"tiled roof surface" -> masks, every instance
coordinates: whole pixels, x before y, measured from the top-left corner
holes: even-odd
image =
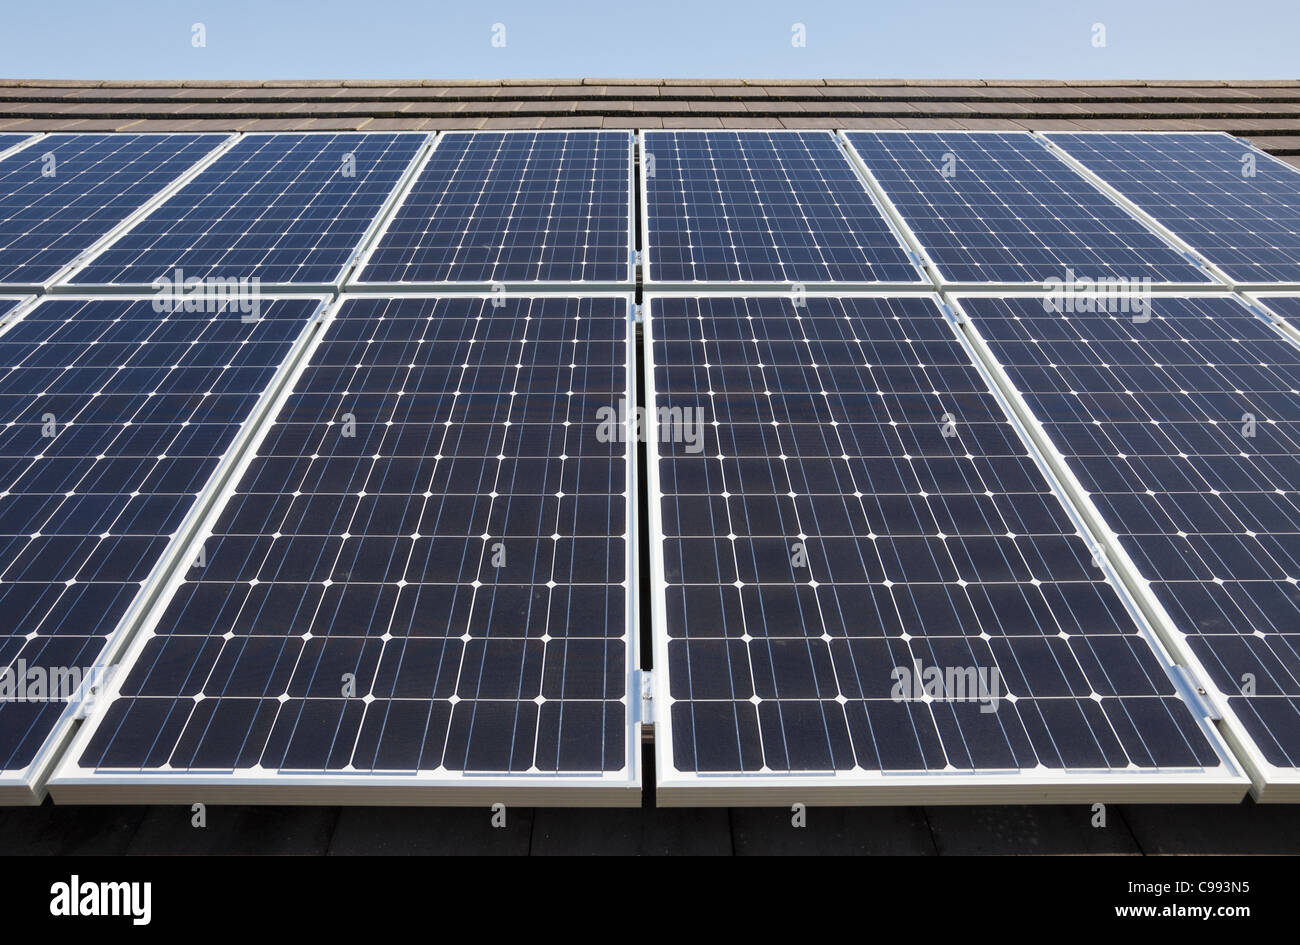
[[[0,80],[0,131],[128,131],[409,130],[606,127],[635,128],[738,128],[1132,130],[1219,130],[1239,135],[1300,165],[1300,80],[1236,81],[847,80],[588,79],[464,81],[428,80],[180,81]]]

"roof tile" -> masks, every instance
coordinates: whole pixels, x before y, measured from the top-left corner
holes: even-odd
[[[657,129],[663,127],[662,119],[655,117],[606,117],[601,119],[601,127],[611,129],[631,129],[652,128]]]
[[[700,116],[663,116],[662,121],[662,127],[666,128],[687,129],[720,129],[724,127],[720,119],[716,117]]]
[[[484,119],[480,118],[435,116],[429,119],[431,130],[476,130],[482,126]]]
[[[588,129],[596,126],[598,119],[592,117],[574,116],[543,116],[538,119],[542,128]]]
[[[849,117],[835,122],[833,127],[854,130],[897,130],[905,127],[901,120],[892,118],[874,117]]]
[[[1214,80],[868,79],[681,79],[591,77],[583,79],[409,80],[130,81],[0,79],[0,126],[7,130],[114,129],[285,130],[303,128],[426,129],[498,127],[575,127],[1030,128],[1042,130],[1217,130],[1248,135],[1274,153],[1300,149],[1300,80]]]
[[[429,129],[431,125],[430,119],[424,118],[376,118],[366,125],[365,130],[377,132],[390,131],[420,131]]]

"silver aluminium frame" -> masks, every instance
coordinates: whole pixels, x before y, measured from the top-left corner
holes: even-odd
[[[674,767],[665,598],[664,547],[658,466],[657,436],[647,434],[647,446],[650,559],[653,617],[656,796],[660,806],[814,805],[922,805],[1068,803],[1237,803],[1250,787],[1228,749],[1192,700],[1170,657],[1109,566],[1105,567],[1107,577],[1178,691],[1198,719],[1202,731],[1221,761],[1214,769],[1016,770],[977,773],[958,771],[903,772],[847,771],[758,773],[695,773]],[[1038,448],[949,314],[945,321],[1004,412],[1090,549],[1097,548]],[[658,298],[736,297],[739,292],[679,292],[647,293],[643,304],[644,344],[647,413],[653,411],[656,397],[653,350],[653,301]],[[897,292],[856,292],[808,293],[808,297],[845,298],[899,297]],[[942,313],[950,313],[939,294],[933,291],[924,295]],[[747,293],[744,297],[788,297],[788,293]]]

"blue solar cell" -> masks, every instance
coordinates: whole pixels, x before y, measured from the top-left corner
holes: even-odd
[[[834,772],[856,778],[908,772],[979,773],[1094,772],[1119,777],[1160,767],[1218,768],[1217,753],[1111,584],[1093,565],[1089,548],[935,304],[928,298],[808,298],[804,308],[780,298],[651,298],[648,327],[656,391],[659,496],[651,498],[660,534],[666,635],[657,670],[668,674],[670,705],[656,707],[669,724],[673,770],[659,776],[732,773],[761,777]],[[691,410],[700,421],[698,448],[685,433]],[[933,670],[942,681],[934,691],[917,689]],[[684,435],[666,435],[664,417],[679,425]]]
[[[1231,297],[1155,297],[1148,321],[1134,321],[1133,314],[1061,314],[1044,312],[1041,299],[962,299],[961,303],[1060,452],[1228,704],[1272,765],[1294,768],[1300,763],[1300,454],[1300,349]],[[1245,673],[1257,681],[1254,695],[1243,693]]]
[[[644,138],[649,278],[657,282],[883,282],[916,283],[923,279],[833,136],[827,132],[665,132],[648,132]]]
[[[79,285],[118,284],[148,285],[181,269],[186,278],[255,279],[274,284],[322,284],[338,280],[367,231],[424,142],[421,134],[303,134],[247,136],[179,191],[95,257],[70,280]]]
[[[226,139],[221,135],[55,134],[0,161],[0,282],[35,284],[47,281]]]
[[[1225,134],[1053,134],[1047,137],[1238,282],[1300,282],[1300,172]]]
[[[1277,315],[1282,317],[1294,328],[1300,331],[1300,296],[1260,296],[1262,302]]]
[[[1031,135],[1023,133],[933,132],[900,133],[852,132],[847,137],[947,282],[1041,282],[1050,279],[1077,278],[1143,280],[1158,282],[1208,282],[1211,277],[1105,195]]]
[[[212,783],[330,773],[373,785],[376,772],[415,773],[443,779],[469,771],[555,774],[627,772],[631,752],[625,696],[632,651],[629,638],[628,443],[601,438],[596,410],[628,396],[628,313],[625,299],[512,298],[500,309],[481,299],[351,298],[333,319],[204,544],[206,561],[188,572],[79,758],[83,768],[176,778],[205,768],[223,772]]]
[[[358,277],[359,282],[631,282],[630,230],[631,176],[631,134],[626,132],[445,133]]]
[[[305,299],[262,301],[261,318],[253,323],[225,311],[209,315],[159,314],[148,300],[46,300],[0,335],[0,611],[6,615],[0,635],[0,673],[10,672],[10,682],[28,672],[90,671],[264,389],[319,302]],[[0,701],[0,772],[20,771],[33,761],[66,713],[66,698]]]

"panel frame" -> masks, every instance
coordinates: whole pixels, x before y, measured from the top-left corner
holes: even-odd
[[[12,302],[16,303],[13,307],[0,314],[0,338],[32,308],[40,298],[40,296],[9,293],[6,288],[4,294],[0,294],[0,302]]]
[[[919,258],[928,277],[946,291],[1004,290],[1011,292],[1033,289],[1043,291],[1043,282],[971,282],[950,280],[946,278],[917,235],[885,190],[849,138],[850,133],[864,131],[879,135],[929,135],[941,136],[947,134],[1019,134],[1032,139],[1051,157],[1062,160],[1060,149],[1051,147],[1040,133],[1029,131],[981,132],[977,130],[881,129],[850,129],[836,132],[856,171],[860,174],[879,203],[886,209],[891,221],[905,237],[907,247]],[[1167,231],[1137,213],[1129,200],[1116,200],[1116,194],[1100,186],[1098,178],[1074,162],[1063,161],[1069,169],[1079,173],[1090,186],[1094,187],[1102,199],[1108,199],[1175,252],[1180,253],[1190,265],[1198,266],[1206,273],[1206,280],[1199,282],[1152,282],[1152,290],[1194,293],[1200,291],[1218,291],[1223,287],[1217,282],[1223,277],[1208,265],[1206,261],[1184,244],[1174,242]]]
[[[625,708],[626,765],[621,772],[584,775],[443,773],[372,774],[367,772],[242,774],[225,771],[162,773],[154,771],[101,773],[79,765],[79,759],[149,640],[185,574],[178,568],[160,590],[157,602],[121,657],[121,666],[98,701],[94,712],[72,739],[49,783],[49,791],[58,804],[154,804],[203,802],[236,804],[398,806],[487,806],[493,804],[568,807],[640,807],[642,802],[640,664],[636,438],[625,431],[626,449],[626,627]],[[395,297],[387,293],[345,293],[334,299],[315,321],[317,328],[266,412],[248,447],[184,547],[180,560],[193,561],[251,463],[342,306],[354,298]],[[611,298],[626,300],[627,329],[628,408],[636,405],[635,314],[634,297],[628,292],[582,292],[569,296],[576,299]],[[471,297],[491,301],[491,293],[436,293],[400,294],[401,298],[452,299]]]
[[[1125,208],[1141,222],[1192,258],[1197,259],[1225,288],[1240,292],[1267,292],[1290,285],[1300,285],[1300,281],[1294,282],[1246,282],[1235,280],[1182,238],[1069,153],[1053,139],[1056,134],[1079,136],[1221,136],[1230,139],[1247,150],[1274,163],[1290,172],[1300,174],[1300,170],[1242,138],[1225,131],[1182,131],[1176,130],[1154,131],[1114,131],[1081,130],[1064,132],[1032,132],[1048,143],[1049,149],[1075,168],[1115,201]],[[1170,291],[1166,294],[1194,294]]]
[[[1250,793],[1258,803],[1300,803],[1300,768],[1280,768],[1269,764],[1234,711],[1207,681],[1214,678],[1190,646],[1188,635],[1183,633],[1160,601],[1087,492],[1004,367],[961,306],[963,298],[1006,297],[1002,292],[975,291],[950,294],[949,298],[959,314],[959,326],[979,354],[1029,437],[1048,464],[1072,504],[1082,515],[1090,532],[1101,545],[1102,554],[1129,598],[1133,599],[1169,655],[1196,681],[1196,697],[1212,711],[1215,728],[1231,748],[1251,782]],[[1271,324],[1270,320],[1240,295],[1224,287],[1208,296],[1238,302],[1247,314]],[[1186,293],[1162,293],[1153,297],[1178,298]],[[1045,298],[1049,293],[1024,293],[1029,297]]]
[[[242,141],[253,138],[282,136],[335,136],[347,134],[423,137],[424,141],[370,221],[347,261],[339,270],[333,281],[309,283],[262,282],[262,290],[281,295],[318,295],[338,292],[346,277],[354,268],[360,251],[374,235],[377,225],[389,211],[394,201],[410,183],[412,170],[422,161],[432,135],[428,132],[414,131],[371,132],[342,130],[310,130],[304,131],[232,132],[220,146],[84,252],[80,257],[49,280],[43,289],[52,294],[134,295],[153,288],[153,283],[72,283],[73,279],[123,236],[169,201]]]
[[[662,294],[681,292],[689,294],[712,294],[717,290],[726,290],[732,295],[753,295],[788,293],[793,284],[803,285],[809,293],[819,292],[904,294],[933,291],[933,277],[923,264],[923,260],[907,237],[911,232],[900,230],[892,204],[882,204],[880,197],[866,182],[838,132],[823,128],[741,129],[662,129],[637,130],[636,145],[638,151],[641,234],[640,261],[644,291]],[[657,281],[650,278],[651,259],[650,222],[645,153],[647,131],[678,132],[740,132],[752,130],[771,135],[800,134],[829,135],[845,157],[871,202],[879,212],[916,272],[917,280],[912,282],[810,281],[805,282],[701,281]]]
[[[9,145],[0,147],[0,161],[27,148],[48,135],[44,132],[34,132],[20,138]],[[22,135],[22,132],[16,132],[12,133]]]
[[[1106,555],[1100,557],[1102,566],[1126,611],[1198,721],[1199,727],[1221,760],[1219,769],[1151,769],[1113,773],[1064,770],[970,773],[930,772],[898,773],[840,771],[772,774],[707,774],[677,770],[672,763],[672,731],[667,628],[665,610],[664,538],[661,518],[658,435],[646,434],[652,639],[654,656],[653,699],[656,801],[662,807],[815,804],[820,805],[875,806],[1066,803],[1238,803],[1250,787],[1231,752],[1203,716],[1185,681],[1171,668],[1175,661],[1128,594]],[[954,340],[960,344],[1090,550],[1096,555],[1098,544],[985,365],[959,327],[951,309],[937,290],[919,294],[937,305]],[[725,291],[647,291],[643,298],[645,401],[649,421],[656,401],[652,300],[659,298],[735,298],[741,293]],[[866,298],[899,297],[899,292],[883,291],[807,292],[808,298]],[[742,297],[790,297],[788,292],[745,292]]]
[[[389,210],[342,285],[345,292],[389,296],[435,293],[462,293],[477,295],[492,291],[495,286],[503,286],[507,296],[552,294],[571,295],[578,293],[584,296],[610,292],[627,292],[636,284],[639,260],[636,244],[638,207],[635,167],[637,162],[637,134],[627,129],[575,128],[553,129],[454,129],[438,132],[432,148],[422,157],[398,199]],[[516,280],[503,282],[439,280],[399,282],[381,281],[361,281],[358,277],[363,273],[413,191],[415,184],[448,134],[476,134],[480,133],[510,135],[549,135],[579,133],[609,133],[626,135],[628,142],[628,251],[626,278],[619,280]]]
[[[273,392],[278,392],[317,324],[328,299],[318,295],[316,312],[304,322],[297,336],[202,489],[112,632],[105,638],[102,650],[91,667],[91,673],[102,673],[110,689],[114,680],[121,681],[119,656],[137,636],[141,624],[158,604],[158,595],[166,585],[185,553],[223,484],[242,457],[270,405]],[[61,760],[83,714],[103,697],[98,695],[93,702],[68,702],[58,722],[27,768],[0,771],[0,806],[35,806],[43,802],[52,772]],[[13,312],[23,316],[45,301],[116,301],[151,302],[153,296],[111,297],[90,294],[74,296],[46,296],[30,299]],[[19,319],[13,317],[5,319],[0,338]],[[267,294],[266,302],[284,297]]]
[[[1242,294],[1246,301],[1257,308],[1261,316],[1283,335],[1296,344],[1300,346],[1300,325],[1295,324],[1270,306],[1269,299],[1282,297],[1300,298],[1300,283],[1293,289],[1275,289],[1264,292],[1259,291]]]

